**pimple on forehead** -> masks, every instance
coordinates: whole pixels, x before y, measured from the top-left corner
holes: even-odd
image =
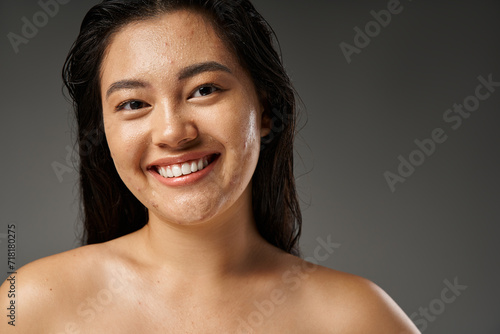
[[[211,61],[216,61],[224,64],[232,69],[234,74],[239,73],[239,64],[233,53],[229,51],[224,43],[216,33],[210,21],[199,13],[185,12],[180,11],[169,13],[147,20],[132,23],[126,26],[115,35],[108,49],[108,57],[104,61],[102,70],[104,81],[110,82],[125,78],[148,76],[167,81],[179,77],[175,74],[182,68],[193,64]],[[112,57],[113,61],[109,61]]]

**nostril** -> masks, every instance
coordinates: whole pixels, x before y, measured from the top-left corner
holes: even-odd
[[[186,139],[181,140],[178,144],[178,146],[182,146],[188,143],[194,139],[184,138]]]
[[[151,129],[151,143],[157,147],[178,149],[190,145],[191,143],[199,138],[199,133],[197,127],[192,120],[187,119],[188,116],[173,115],[168,117],[165,119],[156,119],[152,120]]]

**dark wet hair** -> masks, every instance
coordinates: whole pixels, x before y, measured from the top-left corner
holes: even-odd
[[[295,93],[275,46],[277,39],[271,27],[248,0],[106,0],[90,9],[82,22],[80,32],[67,57],[63,71],[63,80],[74,105],[78,129],[77,141],[80,162],[79,169],[80,178],[81,214],[84,225],[83,244],[92,244],[111,240],[142,228],[148,222],[148,210],[127,188],[118,175],[111,157],[104,133],[100,87],[100,68],[105,51],[113,34],[129,23],[154,17],[166,13],[184,9],[191,10],[204,14],[228,48],[236,54],[242,67],[249,72],[259,95],[264,102],[267,114],[272,120],[272,133],[263,138],[259,160],[252,181],[252,208],[258,231],[268,242],[291,254],[300,255],[298,243],[301,231],[302,218],[296,192],[293,164],[293,144],[296,128]]]

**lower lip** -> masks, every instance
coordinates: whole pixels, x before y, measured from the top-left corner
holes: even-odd
[[[184,186],[192,184],[197,182],[210,173],[220,158],[219,154],[210,164],[200,171],[195,172],[188,175],[177,177],[169,178],[165,178],[156,172],[156,170],[150,170],[149,172],[159,181],[164,184],[168,186]]]

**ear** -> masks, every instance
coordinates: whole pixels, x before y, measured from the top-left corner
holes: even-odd
[[[260,97],[260,105],[259,105],[261,112],[261,126],[260,133],[261,137],[265,137],[269,135],[271,132],[272,123],[271,112],[271,108],[267,98],[267,93],[263,92],[261,92]]]
[[[271,131],[272,121],[270,114],[268,110],[262,107],[261,118],[261,126],[260,133],[261,137],[265,137],[270,134]]]

